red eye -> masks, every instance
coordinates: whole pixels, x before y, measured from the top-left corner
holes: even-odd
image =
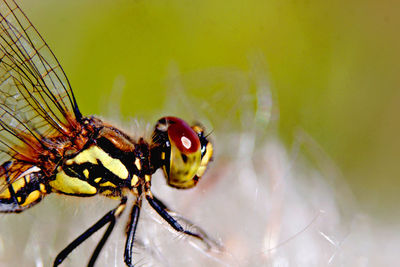
[[[169,123],[168,132],[169,137],[171,142],[173,142],[182,153],[192,153],[197,152],[200,148],[200,141],[197,135],[191,127],[184,121],[178,118],[174,117],[166,117],[167,122]]]

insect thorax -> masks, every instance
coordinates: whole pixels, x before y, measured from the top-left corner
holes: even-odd
[[[57,168],[57,172],[53,179],[48,182],[53,190],[57,192],[71,195],[86,196],[94,195],[99,193],[110,197],[118,197],[122,195],[122,190],[142,187],[146,182],[150,183],[150,176],[152,172],[149,161],[149,144],[142,139],[135,141],[119,130],[106,124],[101,124],[93,128],[94,133],[82,150],[66,158],[61,165]]]

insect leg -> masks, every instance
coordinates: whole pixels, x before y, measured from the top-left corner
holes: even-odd
[[[73,241],[64,249],[58,254],[53,264],[53,267],[60,265],[67,256],[76,248],[93,234],[100,229],[105,225],[110,222],[110,225],[97,246],[93,254],[89,263],[89,266],[93,266],[94,263],[100,251],[111,232],[115,224],[115,220],[120,216],[126,206],[127,198],[123,197],[119,205],[114,209],[110,211],[106,214],[98,221]]]
[[[204,230],[197,226],[195,226],[186,219],[178,215],[176,215],[181,221],[191,225],[191,227],[194,231],[185,230],[183,227],[172,215],[175,212],[171,212],[163,202],[158,199],[149,192],[146,194],[146,198],[152,207],[171,227],[177,231],[190,236],[194,237],[200,241],[205,246],[206,250],[216,249],[218,251],[222,251],[223,249],[222,245],[218,242],[208,237]]]
[[[106,231],[103,235],[102,239],[101,239],[96,247],[96,248],[92,255],[88,264],[88,267],[93,267],[96,260],[97,260],[98,256],[111,233],[115,225],[116,220],[122,213],[125,207],[126,200],[125,198],[125,202],[120,204],[114,211],[115,211],[114,216],[111,217],[111,220],[109,225]]]
[[[135,234],[139,217],[140,212],[141,200],[139,197],[138,199],[134,205],[131,212],[131,217],[127,234],[127,238],[125,247],[124,258],[125,263],[130,267],[133,267],[132,259],[134,239]]]

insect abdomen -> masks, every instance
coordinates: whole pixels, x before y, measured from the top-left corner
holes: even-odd
[[[38,167],[33,166],[23,172],[17,177],[13,179],[9,175],[8,170],[14,167],[12,162],[7,162],[1,167],[4,171],[1,179],[8,183],[9,181],[13,181],[0,192],[0,212],[20,212],[36,204],[45,196],[47,192],[46,187],[41,181],[43,181],[43,175]]]

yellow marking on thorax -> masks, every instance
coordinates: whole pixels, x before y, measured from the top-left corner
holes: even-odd
[[[97,183],[99,183],[100,182],[102,178],[100,177],[96,178],[93,180]]]
[[[131,186],[134,187],[136,186],[139,181],[139,179],[137,175],[133,175],[132,179],[131,180]]]
[[[89,178],[89,171],[90,170],[86,169],[84,171],[83,169],[83,173],[86,178]]]
[[[134,163],[138,170],[141,170],[141,163],[139,158],[136,158]]]
[[[66,161],[66,165],[79,164],[77,165],[88,162],[93,164],[97,164],[97,160],[101,161],[104,167],[106,168],[121,179],[128,179],[129,173],[127,169],[122,162],[118,159],[113,158],[100,148],[95,145],[81,152],[75,157]]]
[[[22,206],[26,206],[39,199],[41,195],[40,191],[36,190],[32,192],[31,192],[25,200],[25,202],[20,205]]]
[[[161,155],[161,159],[164,160],[165,160],[165,152],[162,152]]]
[[[106,182],[102,183],[101,182],[100,186],[104,187],[108,186],[116,188],[116,185],[112,183],[109,181]]]
[[[61,192],[69,194],[84,194],[93,195],[97,193],[97,189],[88,183],[77,178],[69,176],[62,170],[62,171],[58,172],[55,180],[49,182],[49,185],[55,189]]]

